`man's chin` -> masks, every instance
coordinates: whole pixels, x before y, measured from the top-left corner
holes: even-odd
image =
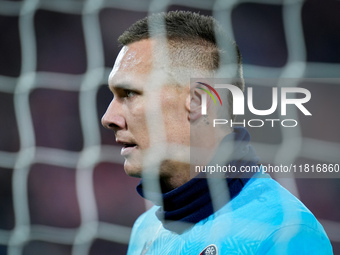
[[[126,173],[126,174],[132,177],[134,177],[141,178],[142,176],[141,171],[142,173],[142,168],[136,165],[137,164],[132,164],[126,160],[125,159],[124,165],[124,169]]]

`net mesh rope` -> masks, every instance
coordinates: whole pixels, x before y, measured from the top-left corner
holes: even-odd
[[[340,64],[306,62],[306,51],[301,22],[301,8],[305,2],[296,0],[278,1],[269,0],[217,1],[213,5],[207,1],[188,0],[184,3],[177,1],[109,1],[99,0],[77,1],[69,0],[49,1],[28,0],[24,1],[0,1],[0,15],[19,16],[19,30],[22,53],[21,72],[19,77],[0,76],[0,91],[13,94],[17,127],[25,126],[25,128],[19,128],[20,148],[18,152],[0,151],[0,167],[13,169],[13,195],[15,218],[15,227],[11,230],[0,230],[0,244],[8,246],[8,255],[22,255],[24,244],[33,240],[72,245],[72,255],[88,255],[93,241],[98,238],[127,245],[131,231],[129,227],[99,221],[93,186],[93,172],[96,165],[101,162],[121,163],[120,148],[101,144],[96,107],[96,95],[100,85],[106,83],[110,68],[105,67],[99,19],[99,12],[105,8],[115,8],[127,10],[152,12],[165,10],[169,4],[174,4],[212,10],[217,19],[224,19],[229,25],[233,8],[242,3],[252,3],[278,5],[283,6],[283,22],[288,54],[288,60],[285,66],[278,68],[244,64],[248,77],[290,77],[299,78],[311,76],[337,77]],[[31,224],[28,204],[27,183],[30,167],[34,163],[42,163],[72,168],[76,169],[76,180],[77,198],[80,206],[81,222],[79,228],[72,229]],[[82,22],[88,62],[86,72],[80,75],[46,72],[37,72],[37,50],[34,26],[34,16],[37,10],[50,10],[56,12],[82,15]],[[76,152],[36,146],[35,134],[29,104],[29,94],[36,88],[71,91],[79,92],[79,105],[84,145],[82,151]],[[283,141],[280,145],[271,145],[259,143],[254,144],[258,150],[268,152],[263,160],[274,163],[281,149],[292,148],[286,157],[287,162],[293,162],[299,156],[332,163],[337,162],[340,144],[302,137],[300,128],[289,129],[281,129]],[[322,221],[331,241],[340,242],[340,222]],[[295,195],[299,195],[293,178],[286,178],[285,184]],[[218,17],[222,9],[225,16]],[[231,24],[228,32],[233,36]]]

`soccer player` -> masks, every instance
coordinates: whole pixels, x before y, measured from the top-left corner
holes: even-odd
[[[119,37],[119,41],[123,46],[117,58],[109,78],[109,87],[114,96],[102,120],[102,124],[115,132],[116,140],[122,146],[121,155],[125,158],[124,169],[128,175],[143,178],[136,189],[140,195],[152,201],[155,205],[137,219],[133,228],[128,250],[128,254],[198,254],[332,254],[332,248],[324,229],[309,210],[296,198],[266,174],[262,173],[256,154],[249,143],[250,139],[249,134],[244,128],[237,128],[225,125],[213,126],[213,120],[222,117],[234,120],[232,98],[226,90],[215,91],[213,79],[224,75],[240,90],[244,89],[241,60],[238,48],[213,18],[189,12],[178,11],[152,15],[135,23]],[[236,169],[235,173],[231,171],[220,172],[218,178],[206,179],[212,165],[220,169]],[[246,166],[259,171],[244,173],[239,170]],[[213,103],[214,94],[221,101],[220,105]]]

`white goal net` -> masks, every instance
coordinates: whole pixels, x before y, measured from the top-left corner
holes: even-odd
[[[43,254],[125,254],[133,222],[147,207],[134,189],[139,181],[125,175],[119,146],[115,144],[114,133],[101,127],[100,120],[111,99],[111,94],[107,88],[107,78],[119,50],[117,37],[133,23],[151,13],[170,10],[191,10],[216,17],[239,45],[243,56],[245,78],[309,78],[313,80],[308,88],[313,95],[309,106],[314,118],[304,118],[295,112],[299,125],[292,129],[262,129],[250,128],[253,143],[263,163],[276,164],[281,154],[289,146],[290,152],[285,161],[296,164],[340,164],[340,119],[338,114],[340,89],[340,34],[340,1],[298,0],[190,0],[184,1],[156,0],[126,1],[106,0],[26,0],[20,1],[0,0],[0,238],[0,255]],[[279,182],[302,200],[321,222],[331,240],[335,254],[340,252],[340,178],[278,178]]]

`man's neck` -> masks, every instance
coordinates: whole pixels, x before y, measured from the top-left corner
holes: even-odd
[[[187,182],[192,178],[190,174],[190,165],[186,163],[178,162],[172,162],[170,163],[168,162],[165,164],[167,169],[162,169],[164,174],[160,176],[160,180],[162,191],[162,193],[165,193],[181,186]]]

